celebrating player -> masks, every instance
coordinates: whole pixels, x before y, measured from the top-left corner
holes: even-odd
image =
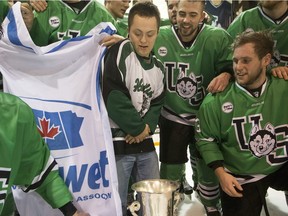
[[[113,17],[106,9],[103,5],[95,0],[86,1],[78,0],[70,0],[68,1],[56,0],[54,1],[47,1],[46,9],[40,13],[36,12],[32,27],[30,31],[30,34],[35,44],[39,46],[44,46],[52,43],[57,41],[64,40],[86,35],[89,31],[97,25],[102,22],[111,22],[117,29],[117,24]],[[100,43],[106,46],[110,46],[118,41],[123,39],[123,37],[115,34],[110,36],[105,37]],[[33,5],[39,4],[42,1],[36,0],[38,1],[33,1]]]
[[[205,16],[204,10],[205,2],[197,0],[180,0],[178,4],[177,19],[177,25],[162,27],[154,47],[154,53],[163,63],[166,70],[166,81],[167,87],[165,103],[161,112],[160,123],[160,159],[161,163],[160,172],[161,178],[181,181],[184,186],[184,192],[187,194],[192,193],[192,189],[188,184],[185,178],[185,164],[188,160],[187,155],[187,147],[190,145],[191,158],[193,171],[194,188],[196,189],[198,184],[199,193],[203,204],[207,207],[206,210],[208,215],[220,215],[218,207],[219,195],[217,180],[212,170],[208,186],[203,179],[208,172],[202,170],[206,168],[206,164],[199,170],[199,176],[197,176],[196,163],[200,166],[200,161],[195,150],[194,125],[197,112],[201,103],[205,96],[207,91],[216,92],[224,90],[228,83],[232,73],[232,63],[231,52],[229,49],[232,39],[227,32],[223,29],[203,24]],[[199,185],[198,178],[200,179]]]
[[[288,2],[285,0],[278,1],[264,0],[260,0],[258,7],[253,8],[249,10],[243,12],[232,22],[227,31],[228,31],[234,39],[238,34],[248,29],[255,31],[258,31],[268,29],[273,29],[272,34],[274,41],[274,45],[275,47],[274,52],[270,66],[271,71],[273,75],[288,80],[288,45],[287,47],[288,42],[287,38],[288,18]]]
[[[169,21],[170,21],[169,25],[176,25],[177,23],[176,14],[177,16],[177,9],[179,0],[165,0],[166,2],[168,14]]]
[[[221,201],[224,215],[231,216],[259,216],[263,206],[269,216],[265,200],[265,196],[269,186],[277,190],[288,190],[288,166],[287,147],[288,115],[287,110],[278,108],[287,106],[287,101],[280,96],[288,94],[288,85],[287,81],[266,74],[266,68],[270,64],[273,54],[274,41],[269,33],[252,31],[243,33],[236,38],[233,47],[234,52],[233,59],[234,74],[236,81],[221,93],[207,95],[202,104],[198,113],[199,123],[197,130],[197,146],[207,165],[214,170],[219,180],[222,189],[221,194]]]
[[[116,28],[117,27],[118,34],[124,36],[122,37],[126,37],[128,32],[128,28],[127,24],[123,19],[128,8],[129,8],[130,0],[122,0],[118,1],[112,0],[105,0],[104,3],[105,6],[107,10],[108,10],[115,20],[116,25],[117,24]]]

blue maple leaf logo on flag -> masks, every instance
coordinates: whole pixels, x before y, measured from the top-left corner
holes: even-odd
[[[60,133],[59,126],[54,126],[54,123],[50,128],[50,119],[47,120],[44,116],[42,119],[39,119],[39,126],[37,126],[38,130],[43,138],[53,139]]]

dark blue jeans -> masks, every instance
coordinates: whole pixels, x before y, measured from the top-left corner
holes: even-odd
[[[149,179],[160,179],[159,169],[159,165],[158,156],[155,150],[151,152],[125,155],[116,155],[116,161],[118,180],[119,188],[119,192],[121,200],[123,215],[124,216],[126,215],[127,207],[127,199],[129,180],[132,174],[133,181],[136,182]]]

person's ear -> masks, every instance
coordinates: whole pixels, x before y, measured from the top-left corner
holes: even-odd
[[[262,58],[263,62],[265,65],[266,66],[268,66],[270,64],[272,57],[273,56],[269,53],[267,54]]]
[[[210,17],[209,16],[205,11],[202,11],[201,18],[201,22],[205,22],[203,21],[205,20]]]

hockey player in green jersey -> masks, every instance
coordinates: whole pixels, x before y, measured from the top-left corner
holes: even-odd
[[[124,19],[125,13],[129,7],[129,5],[131,1],[129,0],[121,0],[117,1],[113,0],[105,0],[104,3],[104,4],[106,8],[114,18],[117,25],[116,27],[119,35],[121,35],[124,37],[126,37],[128,33],[128,26],[126,22],[124,22]]]
[[[219,198],[218,183],[215,175],[211,172],[212,183],[208,185],[204,182],[202,172],[206,165],[199,170],[199,176],[197,176],[196,165],[196,157],[198,165],[202,164],[195,151],[194,123],[198,109],[207,92],[207,91],[216,92],[224,90],[228,83],[232,73],[232,61],[230,47],[232,39],[227,32],[223,29],[203,24],[205,16],[204,10],[205,2],[197,0],[184,1],[180,0],[178,5],[177,18],[177,25],[162,27],[154,47],[154,54],[163,62],[166,72],[166,84],[167,88],[164,106],[161,112],[160,123],[160,159],[161,163],[160,172],[161,178],[177,180],[184,182],[184,191],[186,194],[193,191],[185,183],[185,164],[188,160],[187,155],[187,148],[190,144],[190,151],[193,173],[194,189],[198,188],[202,203],[206,206],[207,214],[212,215],[219,215],[217,208]]]
[[[129,38],[126,39],[112,46],[107,52],[104,58],[102,66],[103,74],[102,90],[104,100],[110,120],[110,124],[112,132],[117,171],[119,186],[119,192],[122,204],[123,215],[126,215],[127,207],[127,195],[130,176],[132,176],[134,182],[150,179],[159,179],[159,173],[158,158],[153,141],[152,136],[156,128],[163,103],[165,94],[164,87],[165,82],[163,65],[151,52],[159,31],[160,21],[160,14],[158,9],[153,3],[146,1],[146,2],[134,4],[129,13],[128,20]]]
[[[168,21],[167,19],[166,25],[176,25],[177,23],[176,17],[177,13],[177,9],[179,0],[165,0],[167,6],[168,16]],[[164,23],[164,20],[162,20],[162,23]],[[162,24],[163,27],[165,24]]]
[[[258,7],[253,8],[249,10],[242,12],[233,22],[229,27],[228,31],[234,39],[237,34],[242,32],[247,29],[251,29],[257,31],[268,29],[273,30],[273,35],[275,50],[274,48],[274,53],[269,69],[271,69],[271,73],[275,76],[288,80],[288,42],[287,38],[288,20],[288,4],[287,0],[279,0],[275,1],[267,0],[260,0]],[[287,205],[288,205],[288,192],[285,193]]]
[[[249,10],[243,12],[229,25],[228,31],[234,39],[237,34],[241,33],[247,29],[251,29],[255,31],[265,30],[266,29],[273,30],[273,37],[275,44],[275,48],[273,57],[270,65],[272,74],[281,78],[288,80],[288,42],[287,38],[288,20],[288,4],[287,0],[274,1],[268,0],[260,0],[258,6]]]
[[[202,104],[198,113],[197,140],[197,146],[207,165],[214,170],[219,180],[222,189],[221,194],[221,200],[224,216],[259,216],[263,206],[269,216],[265,200],[265,195],[269,187],[279,190],[288,190],[288,161],[287,152],[288,146],[287,131],[288,113],[285,108],[288,104],[284,98],[288,93],[288,81],[268,75],[266,69],[272,60],[274,42],[269,32],[255,32],[251,31],[243,33],[236,38],[233,47],[234,52],[233,59],[233,64],[235,80],[226,90],[220,93],[207,95]]]
[[[103,5],[95,0],[86,1],[76,0],[63,1],[61,0],[57,0],[53,1],[47,1],[47,7],[43,12],[34,12],[34,19],[32,29],[30,30],[30,34],[35,44],[39,46],[44,46],[52,43],[58,41],[86,35],[91,29],[97,25],[102,22],[111,22],[117,29],[117,24],[112,16],[106,9]],[[114,34],[115,35],[108,36],[103,39],[101,43],[106,46],[109,46],[124,38],[122,36]]]

